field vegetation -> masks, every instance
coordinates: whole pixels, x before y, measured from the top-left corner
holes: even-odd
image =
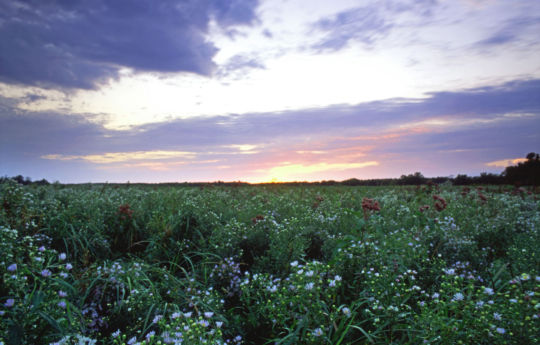
[[[416,186],[361,187],[347,186],[213,186],[199,187],[79,185],[21,185],[7,178],[0,186],[0,344],[461,344],[539,344],[540,340],[540,206],[539,189],[501,186],[459,187],[447,183]]]

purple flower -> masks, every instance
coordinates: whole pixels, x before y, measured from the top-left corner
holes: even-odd
[[[66,270],[71,270],[73,268],[72,264],[68,263],[66,263],[66,267],[65,265]]]
[[[41,275],[44,277],[48,277],[51,276],[51,271],[47,269],[45,269],[41,271]]]
[[[13,272],[17,270],[17,264],[10,264],[12,265],[8,266],[7,270],[10,272]]]
[[[39,252],[44,252],[45,251],[45,247],[44,246],[40,246],[38,249]]]
[[[5,307],[13,307],[15,303],[15,300],[13,299],[8,299],[4,304]]]
[[[60,261],[64,261],[65,260],[67,256],[66,253],[63,253],[59,254],[59,259]]]
[[[65,309],[67,305],[65,301],[63,300],[62,300],[58,303],[59,304],[57,305],[63,309]]]
[[[58,295],[61,297],[67,297],[67,293],[61,290],[58,292]]]

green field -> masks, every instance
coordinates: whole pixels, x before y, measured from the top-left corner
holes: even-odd
[[[463,188],[450,185],[405,187],[287,186],[282,185],[197,187],[80,185],[21,186],[10,180],[0,185],[0,344],[423,344],[540,344],[540,203],[538,190],[505,187]]]

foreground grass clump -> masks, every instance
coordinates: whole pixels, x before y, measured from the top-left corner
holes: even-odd
[[[401,187],[317,187],[313,186],[207,187],[203,188],[138,186],[20,186],[9,181],[0,185],[0,344],[395,344],[536,344],[540,342],[540,204],[537,191],[495,187],[473,190],[447,186]]]

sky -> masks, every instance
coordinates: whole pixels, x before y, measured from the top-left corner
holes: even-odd
[[[528,152],[540,151],[540,0],[509,0],[163,0],[159,1],[133,0],[0,0],[0,176],[22,176],[66,183],[106,182],[305,181],[386,178],[419,172],[428,177],[502,172],[506,166],[522,161]]]

